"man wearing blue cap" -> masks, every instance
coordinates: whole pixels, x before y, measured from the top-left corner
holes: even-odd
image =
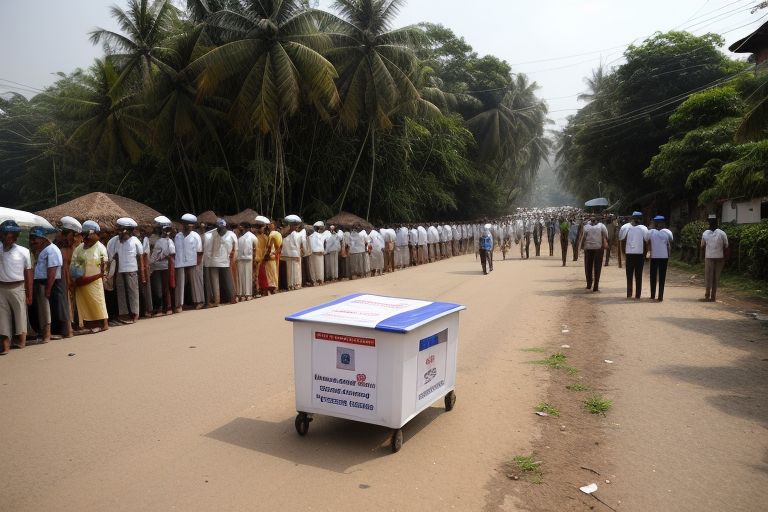
[[[4,355],[9,352],[14,335],[18,337],[18,342],[13,344],[13,348],[22,348],[26,345],[27,325],[27,306],[32,304],[33,280],[31,257],[29,250],[16,244],[21,229],[15,221],[7,220],[0,223],[0,237],[2,237],[2,250],[0,256],[0,355]]]
[[[665,228],[665,217],[661,215],[657,215],[654,219],[654,229],[649,230],[650,256],[650,276],[651,300],[656,300],[657,278],[658,280],[658,302],[663,301],[665,283],[667,267],[673,239],[673,235],[671,231]]]
[[[33,227],[30,231],[30,245],[36,253],[36,264],[34,268],[34,309],[37,313],[38,329],[43,344],[51,340],[53,335],[59,338],[63,336],[68,338],[72,336],[72,332],[69,314],[69,305],[65,287],[62,277],[63,257],[60,249],[47,238],[45,227]]]
[[[627,298],[632,298],[633,294],[633,287],[632,282],[634,276],[635,283],[634,298],[639,299],[641,295],[643,267],[647,251],[648,231],[646,227],[642,223],[643,216],[642,212],[634,211],[632,215],[632,220],[621,228],[619,238],[626,260]]]

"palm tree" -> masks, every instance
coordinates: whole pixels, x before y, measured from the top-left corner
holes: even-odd
[[[281,189],[283,216],[286,212],[285,189],[285,169],[282,131],[286,119],[298,110],[302,101],[308,101],[321,111],[336,107],[338,95],[334,81],[336,73],[332,64],[321,55],[320,51],[327,49],[330,43],[328,36],[317,31],[313,10],[307,8],[303,0],[240,0],[238,10],[223,10],[209,16],[209,23],[223,32],[228,42],[204,54],[189,66],[188,70],[196,76],[200,96],[205,98],[228,85],[234,98],[230,112],[232,118],[239,130],[248,135],[271,136],[275,160],[275,180],[271,208],[273,214],[275,207],[277,190]]]
[[[498,184],[506,181],[513,188],[533,181],[541,160],[548,150],[548,143],[543,133],[547,110],[546,104],[534,95],[539,86],[534,82],[530,84],[525,74],[517,74],[505,89],[486,96],[485,110],[467,120],[467,126],[473,133],[478,143],[480,160],[496,169],[494,181]]]
[[[194,79],[184,71],[199,55],[205,46],[203,24],[193,26],[188,26],[168,43],[172,49],[163,59],[163,72],[158,75],[152,88],[146,92],[149,109],[149,123],[152,146],[160,158],[166,163],[178,195],[182,200],[182,204],[187,211],[199,211],[204,207],[201,193],[206,187],[192,186],[192,182],[198,180],[200,173],[195,171],[199,166],[195,165],[206,148],[212,145],[213,153],[218,153],[224,161],[226,174],[233,197],[236,209],[240,209],[237,190],[232,181],[226,152],[219,136],[219,128],[229,104],[222,98],[210,97],[198,102]],[[176,184],[174,170],[180,170],[184,180],[186,191],[182,193]]]
[[[589,103],[596,99],[604,89],[605,87],[607,75],[602,64],[596,69],[592,70],[592,77],[584,77],[584,81],[588,88],[588,91],[582,93],[577,96],[577,100]]]
[[[65,86],[54,100],[59,104],[63,115],[74,122],[75,127],[68,139],[68,144],[79,147],[83,154],[89,155],[91,167],[96,168],[104,166],[109,171],[126,163],[136,163],[142,154],[142,141],[145,131],[142,108],[136,101],[136,93],[126,92],[118,86],[120,75],[110,58],[96,60],[87,73],[76,74],[71,85]]]
[[[413,82],[417,68],[417,60],[413,49],[416,42],[424,40],[424,33],[415,25],[391,30],[393,22],[405,0],[336,0],[333,7],[340,13],[336,21],[339,31],[333,36],[340,42],[329,55],[339,71],[339,85],[342,101],[339,117],[343,126],[353,129],[362,124],[366,129],[364,139],[346,184],[337,202],[341,211],[365,145],[370,137],[372,159],[366,220],[369,216],[375,174],[375,131],[389,129],[392,125],[391,117],[397,113],[408,113],[420,110],[439,113],[436,107],[422,99]]]
[[[128,0],[128,9],[124,10],[116,6],[111,7],[112,17],[116,19],[123,33],[118,33],[101,28],[97,28],[90,33],[90,39],[93,44],[103,43],[107,54],[113,58],[122,71],[114,86],[121,87],[124,81],[136,73],[146,86],[150,84],[153,68],[165,66],[160,57],[168,51],[166,43],[178,16],[178,11],[169,0]]]

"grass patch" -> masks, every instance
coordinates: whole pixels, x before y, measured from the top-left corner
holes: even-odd
[[[764,300],[768,300],[768,282],[750,277],[744,273],[741,273],[734,269],[728,267],[721,275],[719,287],[724,288],[724,291],[743,293],[754,298]],[[670,258],[669,263],[670,267],[683,271],[687,273],[697,274],[703,285],[703,277],[704,267],[703,263],[695,264],[688,263],[676,258]]]
[[[590,389],[582,383],[573,383],[575,384],[567,385],[566,388],[567,389],[571,391],[586,391]]]
[[[534,409],[539,412],[543,412],[555,417],[559,417],[560,413],[558,409],[554,406],[548,402],[542,401]]]
[[[556,353],[543,360],[539,360],[531,361],[532,364],[538,364],[547,366],[554,369],[561,369],[566,367],[566,362],[567,358],[564,354],[560,353]]]
[[[612,407],[612,402],[606,399],[599,395],[592,395],[584,401],[584,406],[587,411],[592,414],[604,414]]]
[[[535,460],[533,455],[529,456],[515,456],[509,465],[521,473],[522,477],[531,483],[540,484],[543,482],[543,474],[541,468],[541,462]]]
[[[575,376],[579,374],[579,369],[574,367],[568,366],[565,367],[565,368],[568,374],[572,376]]]
[[[541,353],[546,352],[546,348],[542,347],[530,347],[532,348],[527,348],[521,349],[521,351],[526,352],[530,352]]]

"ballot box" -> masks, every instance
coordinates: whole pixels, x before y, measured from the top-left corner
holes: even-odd
[[[408,421],[440,399],[444,400],[446,411],[451,411],[455,402],[455,385],[459,329],[459,312],[466,308],[458,304],[360,293],[346,296],[287,316],[286,320],[293,322],[294,370],[297,417],[294,424],[299,435],[306,435],[314,415],[325,415],[384,426],[392,429],[391,446],[394,453],[402,447],[402,428]]]

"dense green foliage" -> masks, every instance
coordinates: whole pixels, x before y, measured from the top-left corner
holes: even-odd
[[[730,257],[726,267],[744,272],[755,278],[762,279],[768,279],[768,219],[760,223],[752,224],[723,224],[720,228],[727,234],[729,242]],[[707,223],[699,220],[685,225],[681,231],[681,242],[683,259],[689,262],[697,262],[702,255],[699,250],[702,234],[708,227]]]
[[[620,202],[625,209],[651,206],[659,209],[673,200],[707,201],[725,192],[735,193],[735,179],[718,178],[734,160],[743,160],[742,165],[733,168],[730,175],[757,177],[755,169],[763,155],[756,146],[750,153],[739,147],[733,140],[745,116],[758,100],[764,79],[753,75],[747,64],[729,59],[719,49],[723,42],[718,35],[696,36],[682,32],[657,33],[639,46],[631,46],[625,53],[626,62],[612,70],[598,69],[588,81],[591,91],[581,97],[590,102],[571,118],[558,140],[559,176],[568,189],[581,198],[595,197],[600,187],[604,194]]]
[[[549,146],[544,134],[547,107],[535,94],[537,86],[493,56],[481,56],[446,27],[427,24],[398,28],[394,25],[404,0],[336,0],[333,13],[312,9],[306,0],[187,0],[185,9],[167,0],[126,0],[126,8],[112,7],[120,31],[93,30],[90,40],[104,46],[105,55],[88,69],[60,75],[58,82],[30,100],[18,95],[0,98],[0,204],[34,211],[96,190],[127,195],[170,215],[209,209],[230,214],[249,206],[272,217],[295,211],[310,218],[326,217],[344,208],[378,221],[475,217],[503,213],[531,187]]]

